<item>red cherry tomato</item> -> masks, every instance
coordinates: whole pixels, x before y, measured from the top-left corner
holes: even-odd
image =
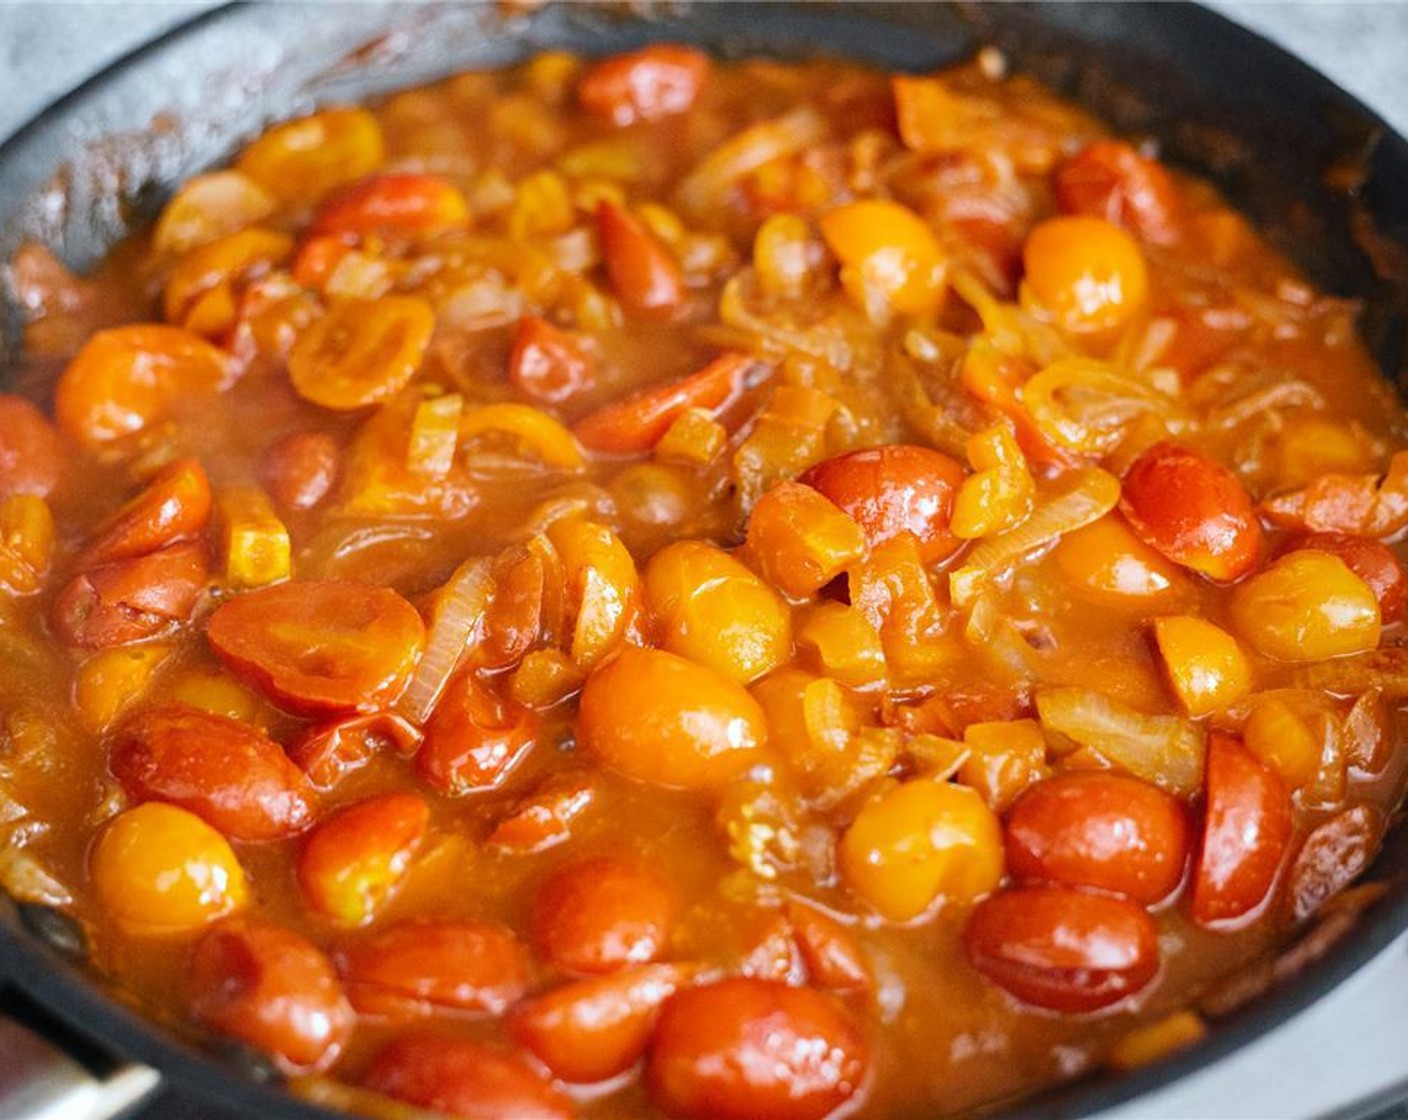
[[[150,639],[170,632],[191,617],[208,580],[208,551],[202,543],[176,544],[148,555],[107,564],[75,578],[58,593],[51,608],[50,622],[58,638],[68,644],[89,649],[99,649]]]
[[[638,218],[616,203],[603,199],[597,209],[597,232],[607,276],[614,292],[627,312],[643,318],[668,318],[683,302],[686,294],[683,274],[672,253]]]
[[[863,1086],[870,1062],[869,1047],[840,1004],[827,994],[770,981],[736,978],[678,992],[663,1004],[648,1060],[645,1081],[653,1103],[676,1120],[823,1120],[851,1100]]]
[[[1251,915],[1269,895],[1292,834],[1292,804],[1281,778],[1230,735],[1214,732],[1207,749],[1205,821],[1201,849],[1195,865],[1191,904],[1193,917],[1201,926],[1233,922]]]
[[[660,1005],[686,982],[691,970],[676,964],[656,964],[630,970],[569,982],[520,1004],[511,1014],[510,1031],[515,1041],[535,1055],[554,1075],[568,1082],[586,1084],[603,1081],[627,1071],[645,1053]]]
[[[325,433],[301,432],[291,434],[273,445],[266,455],[263,472],[264,482],[270,494],[278,504],[290,509],[300,510],[309,509],[319,504],[331,490],[337,478],[340,454],[336,441]]]
[[[904,532],[912,533],[919,545],[921,557],[926,563],[936,563],[950,555],[963,543],[949,532],[955,496],[967,473],[957,461],[938,451],[910,445],[887,445],[846,453],[811,467],[798,480],[813,487],[859,523],[871,548]]]
[[[1402,617],[1405,604],[1408,600],[1408,575],[1391,548],[1372,538],[1333,533],[1316,533],[1292,539],[1283,551],[1314,550],[1328,552],[1340,558],[1351,571],[1368,585],[1378,599],[1382,621],[1387,623]]]
[[[1177,190],[1170,175],[1159,162],[1142,156],[1128,144],[1113,140],[1097,140],[1060,164],[1055,171],[1054,184],[1057,201],[1062,212],[1101,218],[1122,227],[1147,241],[1168,242],[1175,236],[1181,216]]]
[[[110,768],[129,795],[140,800],[162,800],[193,812],[231,839],[254,841],[276,839],[302,831],[312,823],[315,812],[315,795],[304,775],[261,728],[217,714],[177,705],[147,710],[124,722],[110,741]]]
[[[592,361],[578,341],[540,316],[528,315],[520,319],[509,359],[509,381],[522,393],[536,402],[560,404],[593,387],[596,377]]]
[[[337,957],[352,1005],[363,1015],[401,1016],[450,1009],[500,1014],[525,994],[530,976],[527,953],[510,930],[483,922],[416,921],[399,924],[343,950]]]
[[[306,838],[297,861],[298,880],[309,906],[342,927],[356,927],[368,923],[396,892],[408,874],[429,826],[430,808],[421,798],[406,794],[382,794],[354,804],[318,825]]]
[[[869,969],[851,931],[845,926],[810,906],[790,901],[784,905],[784,912],[805,965],[810,985],[824,989],[842,992],[864,991],[870,988],[872,983]]]
[[[506,849],[523,852],[541,851],[561,843],[570,838],[573,823],[589,809],[599,795],[601,782],[596,773],[585,769],[572,769],[550,774],[523,798],[510,807],[489,835],[487,843]]]
[[[224,603],[210,617],[206,634],[217,655],[237,676],[294,713],[309,714],[374,710],[395,699],[409,677],[423,642],[424,626],[416,609],[391,589],[352,581],[289,582],[248,592]]]
[[[9,394],[0,394],[0,499],[22,493],[46,497],[57,486],[64,472],[66,453],[58,434],[38,408],[23,398]]]
[[[1291,864],[1286,893],[1290,918],[1301,922],[1315,914],[1322,904],[1345,888],[1366,869],[1379,849],[1386,823],[1383,814],[1376,806],[1358,803],[1321,822],[1312,830]]]
[[[466,227],[471,219],[468,205],[461,192],[441,176],[430,174],[397,173],[373,176],[340,188],[322,203],[309,229],[312,236],[363,236],[371,234],[415,235]]]
[[[1034,887],[1003,891],[982,901],[971,915],[964,934],[968,956],[980,974],[1024,1003],[1062,1013],[1087,1013],[1109,1007],[1139,992],[1155,976],[1160,962],[1156,927],[1144,909],[1124,899],[1082,893],[1062,887]]]
[[[710,71],[710,60],[702,52],[675,44],[654,44],[632,52],[601,60],[588,69],[579,80],[578,96],[582,106],[588,113],[620,127],[643,121],[650,121],[685,112],[693,105]]]
[[[1144,905],[1152,905],[1174,893],[1183,877],[1190,845],[1186,808],[1177,798],[1138,778],[1113,772],[1061,774],[1030,787],[1015,802],[1007,822],[1007,864],[1009,873],[1023,881],[1092,888],[1122,894]]]
[[[539,724],[535,712],[500,697],[468,671],[451,680],[426,725],[425,740],[416,757],[417,771],[428,784],[443,794],[456,795],[498,787],[534,744]]]
[[[212,498],[210,484],[198,460],[184,459],[171,464],[155,476],[141,492],[104,523],[79,560],[86,567],[144,555],[200,533],[209,522]]]
[[[221,923],[203,935],[192,956],[188,985],[194,1017],[275,1057],[288,1072],[297,1073],[324,1068],[335,1060],[351,1033],[355,1017],[330,961],[317,947],[291,931],[258,919],[234,919]]]
[[[1166,441],[1154,445],[1139,456],[1125,475],[1120,507],[1131,526],[1144,541],[1170,559],[1220,582],[1232,582],[1249,573],[1256,565],[1262,550],[1263,532],[1249,495],[1238,479],[1219,464],[1192,450]]]
[[[401,1035],[377,1052],[363,1078],[364,1086],[423,1109],[471,1120],[570,1120],[576,1114],[571,1102],[519,1057],[481,1042],[451,1035],[427,1032]]]
[[[305,773],[316,788],[326,790],[333,788],[346,775],[364,766],[379,754],[390,752],[404,757],[414,753],[424,739],[422,733],[405,718],[392,713],[380,712],[339,718],[309,727],[288,749],[289,758]]]
[[[675,903],[673,892],[659,875],[642,864],[605,855],[569,865],[553,875],[539,890],[531,918],[532,938],[543,960],[564,971],[575,973],[601,973],[658,959],[664,952],[674,923]]]

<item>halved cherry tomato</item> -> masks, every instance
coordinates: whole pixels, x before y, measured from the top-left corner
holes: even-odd
[[[1401,617],[1408,598],[1408,575],[1391,548],[1372,538],[1336,533],[1316,533],[1295,538],[1281,551],[1315,550],[1328,552],[1340,558],[1352,572],[1368,585],[1378,600],[1382,622],[1389,623]]]
[[[280,264],[290,253],[293,241],[287,235],[253,226],[231,234],[196,248],[181,259],[171,271],[163,291],[163,312],[166,319],[214,339],[231,325],[235,313],[232,294],[235,286],[243,286]],[[228,308],[230,321],[214,324],[217,329],[206,330],[196,325],[198,304],[203,296],[222,288],[232,296]]]
[[[648,1046],[659,1006],[687,981],[692,970],[677,964],[658,964],[566,983],[520,1004],[512,1013],[509,1028],[513,1039],[540,1060],[556,1076],[569,1083],[588,1084],[602,1081],[625,1072],[639,1060]]]
[[[809,984],[830,991],[851,992],[868,990],[872,984],[870,971],[850,930],[837,921],[811,906],[789,900],[784,906],[784,912],[805,965]]]
[[[573,430],[579,441],[590,450],[605,454],[626,455],[647,452],[655,446],[678,417],[694,408],[716,413],[730,403],[743,388],[746,374],[756,361],[752,357],[738,353],[725,353],[695,373],[664,385],[644,390],[623,400],[604,406],[577,423]]]
[[[303,774],[262,729],[247,723],[180,705],[149,709],[124,722],[109,742],[109,765],[129,795],[140,800],[162,800],[192,811],[230,838],[249,841],[270,840],[299,832],[311,825],[316,810],[314,793]]]
[[[597,232],[608,278],[614,292],[628,312],[645,318],[667,318],[683,303],[686,294],[683,274],[672,253],[643,222],[623,207],[604,198],[597,208]]]
[[[84,566],[104,564],[147,554],[203,531],[209,522],[212,503],[211,487],[207,475],[198,460],[182,459],[164,468],[133,498],[101,525],[79,560]]]
[[[339,926],[354,927],[367,924],[388,901],[405,879],[429,827],[430,809],[423,799],[410,794],[383,794],[358,802],[318,825],[305,839],[297,863],[298,880],[310,906]]]
[[[533,940],[543,960],[568,973],[602,973],[657,960],[665,951],[673,926],[676,905],[673,893],[662,878],[643,864],[606,855],[571,864],[555,873],[539,890],[530,921]]]
[[[1233,582],[1254,569],[1262,550],[1263,533],[1250,498],[1240,481],[1221,465],[1195,451],[1173,443],[1160,442],[1139,455],[1124,477],[1120,509],[1138,536],[1163,555],[1218,582]]]
[[[1123,894],[1142,904],[1151,906],[1169,896],[1182,880],[1190,848],[1187,812],[1182,802],[1157,787],[1132,776],[1111,772],[1061,774],[1030,787],[1017,800],[1006,823],[1008,871],[1019,881],[1092,888]]]
[[[442,794],[455,795],[497,788],[533,746],[539,724],[535,712],[502,698],[470,672],[463,672],[448,684],[425,727],[425,741],[416,756],[417,771],[425,781]]]
[[[177,398],[213,394],[225,388],[233,377],[230,357],[195,334],[173,326],[138,324],[109,329],[93,334],[61,374],[56,387],[55,418],[60,430],[69,438],[89,448],[99,448],[136,433],[164,418]]]
[[[224,1034],[237,1038],[273,1056],[288,1072],[299,1073],[324,1068],[336,1059],[351,1033],[355,1018],[330,961],[315,945],[289,930],[262,920],[235,918],[213,927],[196,943],[187,984],[193,1016]]]
[[[1344,889],[1368,867],[1378,850],[1386,827],[1383,813],[1374,805],[1357,803],[1321,822],[1311,831],[1290,865],[1286,888],[1287,910],[1293,920],[1302,921],[1314,915],[1324,903]]]
[[[510,382],[525,395],[539,403],[559,404],[594,386],[596,376],[594,366],[588,354],[573,337],[539,316],[527,315],[520,319],[509,358],[508,374]]]
[[[1164,243],[1175,237],[1180,216],[1180,200],[1171,176],[1158,161],[1144,157],[1131,146],[1119,141],[1104,139],[1093,142],[1060,164],[1054,172],[1054,186],[1058,204],[1064,213],[1097,217],[1128,230],[1144,240]]]
[[[969,919],[964,936],[969,959],[986,978],[1026,1004],[1068,1014],[1093,1013],[1137,994],[1158,973],[1159,950],[1156,926],[1142,907],[1123,899],[1082,893],[1061,887],[1035,887],[1002,891],[981,903]]]
[[[905,532],[915,535],[923,560],[930,564],[942,561],[964,543],[952,534],[950,527],[955,497],[968,472],[959,462],[940,452],[912,445],[885,445],[842,454],[811,467],[798,480],[811,486],[852,517],[861,527],[871,548]]]
[[[499,1015],[519,999],[528,987],[530,972],[528,954],[511,931],[493,924],[465,921],[413,921],[399,924],[342,950],[337,957],[352,1005],[363,1015],[404,1016],[451,1009]]]
[[[41,411],[26,399],[10,394],[0,393],[0,499],[24,493],[46,498],[63,477],[66,457],[65,451],[56,431]]]
[[[489,844],[513,851],[538,852],[570,839],[573,822],[589,809],[598,796],[600,782],[593,770],[573,769],[551,774],[522,799],[511,806],[507,814],[499,820],[486,840]]]
[[[343,777],[369,763],[377,754],[389,751],[402,756],[413,754],[423,740],[423,733],[402,716],[389,712],[376,712],[370,714],[336,718],[330,721],[308,727],[288,749],[288,756],[306,775],[315,788],[326,790],[334,787]]]
[[[662,1005],[644,1078],[652,1101],[668,1115],[679,1120],[823,1120],[851,1100],[863,1087],[870,1064],[869,1046],[840,1004],[829,995],[776,982],[738,978],[680,991]]]
[[[1254,913],[1268,897],[1292,835],[1292,802],[1280,777],[1231,736],[1215,731],[1209,739],[1206,762],[1206,806],[1202,845],[1195,864],[1191,900],[1192,917],[1201,925],[1220,925],[1243,919]]]
[[[635,780],[675,788],[717,788],[739,775],[755,761],[766,742],[767,730],[762,710],[740,685],[703,666],[662,650],[627,647],[615,658],[598,667],[588,679],[582,693],[576,724],[578,745],[603,764]]]
[[[326,433],[299,432],[289,435],[272,446],[267,453],[263,470],[264,483],[273,498],[280,504],[291,509],[304,510],[316,506],[331,490],[338,476],[340,453],[336,441]]]
[[[424,625],[414,607],[389,588],[343,581],[310,581],[281,584],[248,592],[223,604],[209,618],[207,637],[218,656],[236,676],[295,713],[308,714],[374,710],[395,699],[409,677],[424,638]]]
[[[209,552],[201,542],[190,542],[171,546],[150,554],[109,564],[76,577],[56,596],[50,612],[50,623],[57,636],[66,643],[88,649],[100,649],[164,635],[190,619],[208,581]]]
[[[576,1114],[571,1102],[520,1057],[484,1043],[446,1034],[426,1032],[400,1035],[377,1052],[363,1078],[363,1084],[376,1091],[423,1109],[471,1120],[570,1120]]]
[[[276,126],[265,132],[242,152],[236,162],[236,168],[285,201],[315,201],[337,186],[370,173],[381,163],[385,149],[381,129],[374,115],[365,109],[332,107]]]
[[[591,66],[577,82],[578,99],[586,112],[623,128],[639,121],[650,121],[685,112],[693,105],[710,71],[710,59],[702,52],[677,44],[652,44],[636,51],[604,59]]]
[[[466,227],[470,221],[469,206],[462,193],[443,177],[431,174],[397,173],[374,176],[340,188],[322,203],[308,231],[313,236],[330,236],[381,234],[416,235]]]
[[[386,296],[370,300],[351,300],[337,304],[305,330],[294,345],[288,357],[288,374],[293,387],[304,399],[329,409],[342,411],[357,409],[386,400],[405,386],[417,372],[435,326],[435,313],[424,300],[406,296]]]

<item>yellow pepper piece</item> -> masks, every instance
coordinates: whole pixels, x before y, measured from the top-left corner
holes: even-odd
[[[969,725],[964,731],[963,742],[969,753],[958,769],[958,780],[978,792],[994,812],[1004,813],[1022,791],[1050,774],[1046,762],[1046,741],[1037,722],[1029,719],[986,722]]]
[[[75,673],[74,698],[80,721],[85,730],[96,735],[114,721],[129,704],[145,693],[156,670],[172,651],[170,645],[154,643],[102,651],[85,660]]]
[[[551,236],[564,233],[571,229],[575,215],[573,204],[565,182],[561,176],[552,171],[541,171],[527,177],[517,185],[514,202],[509,212],[508,225],[510,235],[516,242],[539,236]]]
[[[488,433],[499,433],[515,437],[525,449],[547,466],[574,471],[585,469],[585,461],[574,437],[567,428],[544,412],[526,405],[511,403],[498,403],[470,408],[462,416],[459,428],[460,439],[469,440]]]
[[[217,499],[220,528],[220,540],[227,584],[232,587],[258,587],[288,579],[291,574],[291,546],[288,532],[263,491],[254,487],[236,487],[222,492]]]
[[[847,686],[860,687],[884,680],[887,671],[884,651],[879,634],[857,607],[830,601],[823,601],[805,607],[799,617],[796,638],[799,649],[810,654],[819,670]]]
[[[257,697],[222,669],[192,668],[179,673],[165,691],[170,700],[219,715],[245,722],[256,722],[260,712],[260,703]]]
[[[808,598],[866,553],[865,539],[858,523],[813,488],[794,482],[783,482],[764,495],[755,506],[748,526],[746,547],[764,576],[776,587],[793,598]]]
[[[436,477],[445,477],[452,467],[459,438],[459,430],[464,403],[461,394],[448,394],[420,402],[413,416],[407,452],[407,465],[409,469]]]
[[[975,472],[964,481],[957,494],[950,528],[954,535],[963,539],[971,539],[1009,530],[1024,521],[1034,509],[1036,486],[1025,459],[1010,429],[1005,424],[996,424],[968,438],[965,451]]]
[[[682,413],[671,425],[654,449],[654,456],[661,461],[703,465],[712,462],[722,451],[727,442],[727,430],[714,419],[707,410],[695,408]]]
[[[1315,777],[1320,764],[1323,748],[1322,738],[1285,700],[1273,696],[1258,700],[1245,722],[1242,732],[1245,746],[1280,774],[1290,788],[1299,790]]]
[[[575,663],[584,669],[592,667],[624,638],[639,609],[640,581],[632,556],[614,532],[604,526],[576,519],[556,520],[547,530],[547,536],[560,555],[564,568],[569,607],[575,614],[568,651]]]
[[[1156,643],[1166,666],[1169,681],[1178,699],[1189,714],[1196,717],[1224,708],[1245,696],[1250,691],[1252,682],[1250,665],[1235,638],[1217,626],[1203,619],[1191,616],[1173,616],[1156,619],[1153,624]]]
[[[1196,1012],[1182,1010],[1149,1024],[1137,1028],[1120,1038],[1111,1049],[1108,1060],[1113,1069],[1132,1070],[1162,1059],[1201,1040],[1207,1033],[1206,1024]]]

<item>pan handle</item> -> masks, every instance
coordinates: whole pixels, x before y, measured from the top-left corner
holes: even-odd
[[[84,1053],[81,1045],[70,1048],[23,1023],[13,1006],[0,1007],[0,1120],[112,1120],[133,1110],[153,1095],[161,1081],[157,1071],[147,1066],[116,1061],[104,1055]]]

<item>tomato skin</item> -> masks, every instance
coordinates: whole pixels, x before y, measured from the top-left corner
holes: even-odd
[[[448,684],[426,725],[424,742],[415,758],[418,774],[438,792],[454,796],[498,787],[525,756],[535,742],[539,718],[529,709],[502,699],[470,672],[462,673]]]
[[[593,387],[596,379],[594,364],[576,339],[539,316],[525,315],[520,319],[509,358],[509,381],[524,395],[539,403],[560,404]]]
[[[544,961],[565,972],[583,974],[605,973],[658,959],[666,949],[674,923],[676,900],[667,883],[643,864],[605,855],[572,864],[555,873],[539,890],[530,921],[533,942]]]
[[[339,474],[340,454],[336,441],[326,433],[298,432],[283,438],[267,451],[263,467],[263,477],[266,488],[277,503],[289,509],[304,510],[317,506],[331,491]]]
[[[306,837],[297,861],[297,877],[308,905],[341,927],[354,928],[369,923],[404,881],[429,828],[430,810],[425,801],[412,794],[378,794],[349,806],[317,826]]]
[[[429,304],[419,298],[393,295],[367,300],[348,300],[336,304],[300,334],[287,358],[289,380],[298,394],[306,400],[332,411],[351,411],[388,400],[412,380],[420,365],[435,326],[435,314]]]
[[[597,231],[607,275],[613,290],[627,312],[645,318],[668,318],[683,302],[686,295],[682,271],[668,248],[635,216],[623,207],[605,198],[599,204],[597,212]]]
[[[652,964],[635,969],[566,983],[520,1004],[511,1015],[509,1029],[515,1042],[534,1054],[556,1076],[570,1083],[587,1084],[602,1081],[627,1071],[646,1051],[660,1004],[686,982],[692,970],[677,964]]]
[[[524,995],[530,979],[529,960],[523,947],[509,929],[486,923],[463,921],[411,921],[396,925],[344,949],[336,956],[352,1006],[365,1015],[400,1017],[450,1009],[499,1015]]]
[[[812,907],[790,900],[784,906],[784,913],[806,968],[809,982],[813,987],[840,992],[866,991],[872,986],[872,978],[860,949],[848,928]]]
[[[1408,599],[1408,575],[1392,550],[1376,539],[1337,533],[1315,533],[1293,538],[1281,553],[1303,550],[1314,550],[1328,552],[1340,558],[1351,571],[1368,585],[1378,599],[1382,621],[1387,623],[1401,618]]]
[[[919,544],[921,557],[926,563],[937,563],[952,554],[963,543],[949,531],[956,493],[968,474],[961,464],[940,452],[912,445],[886,445],[842,454],[809,468],[798,480],[813,487],[855,520],[862,529],[871,548],[907,531],[913,534]]]
[[[710,59],[700,51],[674,44],[653,44],[635,51],[600,60],[583,74],[577,88],[579,101],[587,112],[618,127],[623,127],[642,121],[650,121],[685,112],[693,105],[710,71]]]
[[[1234,582],[1252,571],[1261,555],[1264,535],[1248,493],[1234,475],[1212,460],[1188,448],[1164,441],[1142,452],[1124,476],[1120,509],[1137,535],[1161,554],[1218,582]]]
[[[1163,243],[1174,239],[1181,218],[1179,198],[1171,176],[1159,162],[1142,156],[1131,146],[1119,141],[1105,139],[1092,142],[1057,167],[1053,176],[1057,202],[1062,212],[1101,218],[1128,230],[1144,240]]]
[[[128,794],[137,799],[166,801],[195,813],[229,838],[248,841],[270,840],[298,833],[312,824],[317,809],[314,793],[303,774],[261,729],[234,719],[175,704],[145,711],[124,722],[110,740],[109,766]]]
[[[1205,820],[1201,848],[1195,863],[1190,909],[1195,920],[1204,927],[1233,923],[1254,913],[1269,895],[1289,844],[1293,827],[1291,801],[1282,779],[1233,737],[1216,731],[1210,738],[1207,751]]]
[[[55,429],[37,407],[17,395],[0,393],[0,499],[23,493],[46,498],[63,478],[65,465],[65,449]]]
[[[978,904],[963,934],[969,958],[983,976],[1024,1003],[1062,1013],[1079,1014],[1101,1010],[1136,994],[1157,974],[1159,963],[1157,929],[1145,910],[1125,899],[1083,893],[1061,887],[1030,887],[1003,891]]]
[[[375,585],[340,581],[304,581],[275,585],[247,592],[222,604],[209,618],[206,636],[217,655],[236,676],[296,715],[376,710],[397,697],[411,673],[424,638],[424,626],[416,609],[392,590]]]
[[[1379,849],[1386,825],[1383,813],[1375,805],[1355,804],[1319,823],[1306,838],[1291,864],[1287,878],[1286,909],[1289,917],[1298,923],[1312,917],[1322,904],[1345,888],[1366,869]]]
[[[576,1114],[571,1102],[520,1058],[498,1048],[464,1038],[425,1031],[399,1036],[378,1051],[362,1080],[366,1087],[421,1108],[471,1120],[570,1120]]]
[[[487,843],[511,851],[538,852],[569,840],[573,822],[590,808],[599,795],[601,780],[593,770],[571,769],[550,774],[523,798],[510,807],[487,838]]]
[[[80,563],[86,567],[141,556],[202,532],[209,523],[212,504],[212,495],[208,477],[196,459],[184,459],[173,463],[158,473],[138,494],[104,522],[80,558]]]
[[[108,564],[76,577],[57,594],[50,612],[50,625],[62,642],[87,649],[101,649],[152,638],[167,633],[189,620],[207,584],[209,555],[203,543],[177,544],[147,555]]]
[[[213,927],[197,942],[187,979],[190,1002],[194,1016],[224,1034],[231,1035],[274,1056],[288,1072],[307,1072],[327,1067],[336,1059],[351,1033],[355,1018],[330,961],[319,949],[299,935],[274,924],[255,919],[234,918]]]
[[[464,227],[469,224],[470,214],[467,202],[459,191],[441,176],[429,174],[397,173],[373,176],[341,187],[322,203],[308,231],[311,236],[340,235],[361,236],[380,233],[411,235]]]
[[[343,777],[369,763],[377,753],[389,749],[402,756],[413,754],[423,740],[422,732],[403,717],[388,711],[338,718],[308,727],[287,749],[289,758],[303,771],[316,789],[327,790],[333,788]]]
[[[839,1003],[826,994],[771,981],[736,978],[678,992],[662,1005],[646,1068],[646,1086],[654,1104],[676,1120],[822,1120],[850,1100],[863,1086],[871,1059],[868,1045]]]
[[[1094,772],[1061,774],[1030,787],[1016,800],[1006,824],[1008,871],[1019,880],[1089,888],[1122,894],[1146,906],[1158,903],[1174,892],[1182,880],[1190,848],[1187,812],[1181,801],[1148,782],[1115,772]]]

